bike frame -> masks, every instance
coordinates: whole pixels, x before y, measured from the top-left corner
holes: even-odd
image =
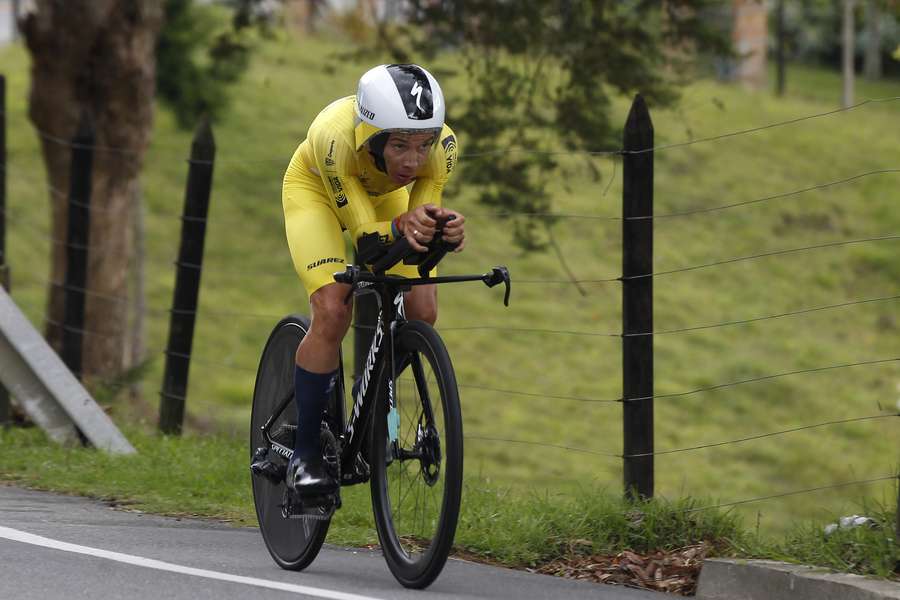
[[[396,331],[406,321],[403,306],[403,293],[418,285],[473,281],[482,281],[490,287],[502,283],[506,284],[504,304],[508,305],[510,287],[508,271],[503,267],[495,267],[492,272],[481,275],[470,275],[406,278],[388,275],[377,275],[350,265],[345,272],[335,274],[336,281],[351,284],[350,295],[365,293],[375,293],[379,304],[376,327],[363,370],[361,383],[346,423],[343,417],[344,386],[342,381],[338,381],[338,415],[329,415],[331,421],[339,428],[340,468],[341,473],[352,473],[355,461],[366,438],[365,433],[370,427],[376,400],[377,385],[373,385],[373,375],[379,372],[385,359],[394,364],[394,339]],[[289,460],[294,451],[272,439],[269,429],[290,403],[294,395],[292,390],[278,405],[262,428],[264,436],[274,451]],[[396,374],[392,373],[388,383],[387,400],[391,409],[394,404],[394,385]],[[417,379],[422,376],[421,364],[412,364]],[[339,368],[339,379],[343,369]]]
[[[365,433],[370,427],[375,405],[378,386],[373,384],[374,375],[380,371],[385,360],[390,360],[394,365],[394,338],[397,328],[406,322],[403,306],[403,295],[405,283],[401,286],[393,286],[385,282],[381,282],[374,285],[379,306],[373,338],[363,368],[360,385],[355,398],[351,398],[352,404],[349,416],[340,436],[341,446],[341,473],[351,472],[356,456],[362,451],[362,445],[366,439]],[[395,373],[388,381],[387,402],[393,408]]]
[[[364,434],[371,422],[374,407],[377,385],[372,385],[375,373],[380,371],[382,363],[389,358],[393,361],[393,339],[396,328],[405,322],[403,307],[403,293],[409,282],[397,280],[396,282],[381,281],[372,283],[375,289],[371,292],[363,293],[377,293],[379,305],[375,334],[367,356],[362,376],[362,381],[351,409],[349,418],[345,425],[343,421],[343,385],[340,385],[338,415],[330,415],[332,421],[341,428],[339,432],[341,463],[341,473],[351,473],[355,459],[362,449],[362,445],[366,438]],[[274,440],[270,434],[271,427],[290,403],[294,396],[292,392],[282,399],[262,428],[265,438],[275,452],[287,459],[291,458],[293,450]],[[393,373],[388,386],[388,401],[393,407]]]

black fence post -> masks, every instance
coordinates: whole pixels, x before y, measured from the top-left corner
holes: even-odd
[[[182,221],[182,231],[168,341],[160,410],[159,429],[166,434],[181,434],[184,414],[194,327],[198,300],[207,217],[212,181],[215,146],[213,134],[208,119],[203,119],[193,139]]]
[[[895,541],[900,545],[900,473],[899,471],[896,480],[897,488],[896,486],[897,496],[896,518],[895,525]],[[900,569],[900,561],[898,561],[894,569]]]
[[[624,480],[626,496],[632,499],[652,499],[654,491],[653,352],[653,308],[652,285],[653,259],[653,125],[644,99],[637,94],[630,110],[624,130],[623,181],[623,380]]]
[[[65,297],[61,357],[71,372],[80,380],[82,375],[82,359],[88,253],[90,240],[90,209],[94,130],[89,113],[84,111],[77,132],[72,142],[72,150],[67,225],[67,261],[65,279]]]
[[[5,76],[0,73],[0,285],[8,291],[10,290],[10,278],[6,255],[6,172],[7,168],[6,151],[6,83]],[[0,384],[0,425],[8,424],[11,419],[11,406],[8,391]]]

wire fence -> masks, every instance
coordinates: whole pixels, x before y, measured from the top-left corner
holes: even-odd
[[[478,435],[465,435],[466,440],[509,443],[536,446],[547,448],[564,450],[618,459],[665,455],[679,453],[688,452],[768,438],[813,429],[836,425],[887,418],[900,417],[900,413],[889,413],[833,420],[771,432],[722,441],[680,448],[664,450],[649,453],[629,454],[617,453],[609,451],[601,452],[591,449],[568,446],[537,441],[491,437]]]
[[[663,213],[632,217],[575,212],[518,212],[514,211],[472,212],[466,216],[474,219],[527,218],[617,222],[651,220],[659,222],[760,205],[840,186],[850,185],[871,178],[900,174],[900,168],[871,169],[829,181],[716,205],[676,209]],[[900,295],[889,289],[882,295],[841,301],[764,315],[634,333],[585,331],[473,323],[439,328],[442,333],[454,334],[481,331],[517,334],[620,338],[672,335],[779,319],[794,318],[813,313],[896,301]],[[514,436],[470,434],[465,437],[472,442],[528,446],[616,459],[669,455],[739,444],[811,430],[853,424],[892,421],[900,412],[886,412],[833,419],[712,442],[645,453],[625,453],[583,448],[553,440],[518,439]],[[656,399],[672,399],[791,376],[804,375],[851,368],[889,365],[900,360],[900,355],[775,372],[680,391],[627,398],[602,398],[460,383],[463,390],[533,399],[570,401],[610,406]],[[887,231],[875,236],[850,238],[731,257],[625,277],[621,275],[598,278],[514,278],[514,284],[551,285],[609,284],[721,267],[725,265],[827,249],[838,250],[861,244],[887,244],[900,239],[900,233]],[[900,97],[868,99],[853,106],[694,139],[657,145],[640,151],[619,149],[570,151],[538,150],[511,147],[460,156],[462,162],[518,153],[620,157],[666,151],[725,140],[858,110],[862,107],[899,101]],[[6,208],[3,215],[16,232],[22,231],[52,244],[104,252],[104,244],[77,245],[57,238],[29,217],[30,210],[16,211]],[[282,315],[203,308],[191,311],[145,307],[142,314],[160,317],[178,313],[225,319],[276,320]],[[831,489],[897,479],[895,474],[844,482],[691,509],[695,511],[727,507]],[[220,270],[232,277],[259,276],[275,277],[296,281],[294,273],[265,273],[237,270],[226,262],[197,264],[153,256],[150,261],[200,271]],[[133,302],[128,296],[118,296],[29,275],[17,281],[15,285],[53,287],[83,292],[87,296],[120,303]],[[256,365],[238,365],[191,354],[156,348],[147,354],[175,356],[203,366],[249,374],[256,373]],[[151,218],[203,223],[215,226],[246,225],[247,221],[215,217],[192,217],[179,214],[155,211],[148,213]],[[69,201],[68,193],[4,165],[5,175],[48,190],[55,206]],[[284,157],[265,159],[216,159],[214,164],[286,164]],[[98,145],[90,147],[93,151],[125,155],[144,154],[131,149]],[[74,148],[85,147],[39,130],[42,141]],[[94,382],[113,389],[122,389],[134,384],[126,379],[107,379]],[[112,337],[116,335],[83,327],[77,331],[87,336]],[[124,209],[85,205],[91,211],[113,212]],[[45,324],[71,329],[45,314]],[[213,164],[209,161],[185,158],[187,164]],[[695,205],[695,201],[673,201],[674,205]]]

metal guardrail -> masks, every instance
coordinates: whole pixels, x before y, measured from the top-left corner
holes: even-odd
[[[115,454],[132,454],[136,452],[134,448],[42,337],[5,291],[0,287],[0,380],[20,407],[53,439],[61,443],[78,443],[80,433],[95,447]]]

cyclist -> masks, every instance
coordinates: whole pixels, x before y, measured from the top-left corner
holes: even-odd
[[[361,76],[356,95],[338,99],[322,110],[310,126],[306,140],[296,149],[284,177],[282,195],[287,238],[293,263],[308,294],[312,317],[310,329],[296,351],[295,400],[299,414],[294,454],[287,468],[286,484],[300,495],[319,495],[334,492],[339,484],[324,468],[319,443],[320,421],[338,369],[339,346],[351,323],[352,306],[345,301],[350,286],[334,282],[333,274],[344,269],[347,258],[342,230],[348,231],[355,246],[364,235],[370,241],[375,233],[382,243],[405,237],[416,251],[424,252],[438,222],[453,216],[443,229],[444,240],[464,246],[464,216],[441,206],[441,193],[456,164],[458,150],[454,132],[444,123],[445,105],[441,89],[434,77],[422,67],[410,64],[379,65]],[[437,314],[436,287],[419,285],[405,294],[406,317],[434,324]],[[415,266],[399,265],[388,272],[416,278]]]

